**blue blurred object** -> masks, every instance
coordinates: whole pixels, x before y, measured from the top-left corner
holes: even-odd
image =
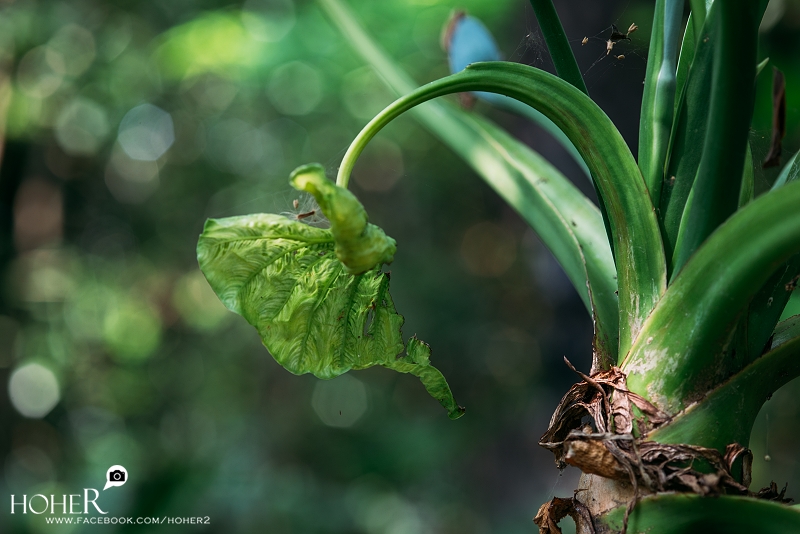
[[[501,53],[492,35],[483,23],[476,18],[459,11],[452,16],[446,27],[443,44],[447,53],[449,66],[451,73],[459,72],[472,63],[487,61],[501,61]],[[562,144],[583,170],[587,177],[591,177],[588,168],[575,147],[563,132],[552,121],[535,109],[514,99],[496,93],[474,92],[473,96],[499,108],[528,118],[543,128]]]
[[[486,27],[477,19],[460,12],[455,14],[449,25],[448,38],[446,45],[450,70],[453,73],[461,71],[471,63],[482,61],[501,61],[500,51],[493,37]]]

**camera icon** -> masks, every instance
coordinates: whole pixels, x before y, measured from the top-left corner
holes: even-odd
[[[105,487],[102,489],[106,491],[109,487],[120,486],[124,485],[127,481],[128,475],[126,468],[120,465],[114,465],[107,470]]]

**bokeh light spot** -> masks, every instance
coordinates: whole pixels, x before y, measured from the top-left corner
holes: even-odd
[[[79,97],[74,99],[64,107],[56,120],[55,127],[55,137],[66,154],[81,156],[88,156],[94,154],[99,148],[109,130],[109,125],[105,110],[95,102],[85,98]]]
[[[104,338],[113,356],[120,361],[131,362],[141,361],[150,357],[160,343],[161,333],[161,324],[160,319],[150,307],[144,303],[129,298],[110,308],[104,320]]]
[[[161,157],[172,145],[175,139],[173,122],[169,113],[151,104],[142,104],[130,110],[124,117],[120,125],[118,141],[123,150],[131,159],[146,161],[154,161]]]
[[[393,96],[372,69],[362,67],[354,70],[345,75],[342,80],[341,91],[341,98],[347,112],[355,118],[361,120],[369,120],[394,100]]]
[[[57,379],[51,370],[37,363],[30,363],[17,368],[11,375],[9,382],[9,395],[14,408],[25,417],[34,418],[41,418],[48,414],[60,400],[60,391]]]
[[[368,407],[367,391],[363,383],[350,375],[342,375],[334,379],[317,382],[312,397],[312,407],[322,422],[327,426],[345,428],[354,425],[364,414]]]
[[[17,79],[20,89],[29,96],[41,99],[51,95],[60,87],[63,80],[63,73],[66,69],[63,58],[60,53],[45,46],[41,46],[32,49],[25,54],[19,62]]]
[[[315,109],[322,99],[322,78],[317,69],[301,61],[293,61],[276,68],[268,85],[268,95],[274,106],[282,113],[288,115],[306,115]]]
[[[63,69],[62,73],[72,77],[77,77],[88,69],[95,59],[95,44],[93,36],[88,30],[75,24],[67,24],[57,31],[49,42],[48,53],[57,52],[63,59],[62,65]]]
[[[243,25],[251,36],[258,41],[276,42],[284,38],[294,26],[296,18],[293,0],[248,0],[243,4],[242,17]]]
[[[213,330],[223,322],[231,314],[220,301],[201,272],[197,270],[186,274],[176,284],[173,296],[173,303],[185,322],[194,328],[200,330]]]
[[[278,140],[263,128],[256,128],[244,121],[237,119],[229,119],[218,122],[210,129],[208,143],[208,156],[215,165],[222,170],[242,175],[246,175],[257,170],[269,172],[280,168],[283,163],[283,155],[281,146]]]
[[[156,54],[164,72],[169,78],[181,78],[205,72],[214,72],[226,77],[237,78],[242,72],[241,68],[255,67],[263,64],[265,52],[263,45],[245,28],[240,16],[231,12],[210,12],[174,28],[167,32],[165,41],[159,48]]]
[[[137,204],[142,202],[159,188],[159,167],[155,161],[133,159],[117,144],[114,148],[105,172],[105,182],[110,192],[119,202],[127,204]]]

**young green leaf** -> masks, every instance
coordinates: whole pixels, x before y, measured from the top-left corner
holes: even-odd
[[[557,124],[577,147],[590,169],[609,211],[619,283],[620,299],[620,354],[626,353],[645,319],[653,308],[666,287],[666,263],[655,213],[639,169],[620,133],[605,114],[594,102],[572,86],[548,73],[528,66],[504,62],[475,63],[461,72],[430,83],[397,100],[374,118],[353,141],[342,162],[337,180],[340,185],[346,186],[355,161],[370,139],[387,124],[406,111],[439,96],[468,91],[496,92],[519,100],[541,111]]]
[[[754,182],[755,178],[753,157],[750,143],[748,141],[746,148],[745,160],[743,170],[742,180],[739,194],[738,205],[738,209],[740,209],[754,199]]]
[[[693,60],[695,51],[695,39],[693,27],[694,20],[691,17],[687,22],[681,44],[676,72],[676,78],[675,109],[677,114],[678,107],[681,100],[689,70]]]
[[[412,110],[417,120],[455,152],[528,222],[559,262],[595,320],[595,344],[599,365],[607,365],[616,360],[618,341],[618,309],[616,272],[610,247],[599,211],[576,187],[542,157],[485,118],[465,111],[448,102],[433,101]],[[347,8],[337,0],[320,0],[321,5],[363,59],[370,64],[396,94],[410,93],[417,87],[413,80],[388,57],[364,31]]]
[[[692,189],[703,152],[703,145],[708,117],[713,65],[713,47],[718,31],[717,17],[711,17],[706,21],[700,41],[695,41],[693,37],[686,36],[680,60],[683,65],[683,70],[679,66],[678,75],[685,71],[686,65],[690,64],[680,93],[672,128],[664,177],[659,200],[659,215],[666,256],[670,261],[669,272],[672,273],[672,260],[677,244],[681,223],[689,195]]]
[[[404,350],[400,329],[404,320],[396,311],[389,292],[389,274],[381,272],[379,264],[360,275],[349,274],[334,253],[335,239],[331,230],[313,227],[278,215],[256,214],[207,221],[197,245],[198,262],[209,283],[226,307],[242,316],[257,329],[264,344],[279,364],[294,374],[311,373],[320,378],[331,379],[348,371],[379,365],[419,376],[429,393],[447,409],[450,419],[460,417],[464,411],[456,402],[443,376],[431,366],[426,352],[423,356],[417,341],[411,341],[405,357],[400,357]]]
[[[335,241],[335,254],[349,274],[361,274],[381,264],[392,262],[396,248],[395,240],[387,236],[381,228],[369,223],[366,211],[353,194],[346,189],[338,186],[326,178],[323,166],[316,164],[302,166],[291,173],[290,182],[296,189],[310,193],[316,200],[331,225],[331,231]]]
[[[648,56],[639,133],[639,165],[653,203],[658,205],[664,174],[664,170],[671,128],[674,114],[676,83],[676,65],[682,18],[683,0],[657,0]]]
[[[754,81],[755,75],[759,4],[748,0],[730,1],[714,3],[709,15],[709,20],[716,19],[719,31],[714,41],[714,63],[708,121],[696,180],[693,186],[696,191],[686,219],[687,228],[677,252],[673,272],[677,272],[706,238],[737,209],[745,151],[755,95]]]
[[[800,151],[797,151],[785,165],[778,177],[771,188],[773,190],[777,189],[788,183],[797,179],[800,175]]]
[[[713,0],[690,0],[691,12],[691,18],[695,33],[695,41],[699,40],[702,34],[702,29],[706,21],[707,14],[711,7]]]
[[[572,85],[588,96],[588,91],[564,30],[554,6],[552,0],[530,0],[546,42],[558,76]]]

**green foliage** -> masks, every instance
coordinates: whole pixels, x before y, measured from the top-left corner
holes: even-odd
[[[229,309],[241,315],[257,329],[265,346],[280,364],[294,374],[311,373],[320,378],[330,379],[349,371],[380,365],[420,377],[428,392],[446,408],[452,419],[462,416],[465,411],[456,404],[448,385],[441,373],[430,365],[429,348],[414,338],[404,348],[400,330],[404,319],[396,311],[389,292],[389,275],[380,271],[380,264],[365,272],[354,275],[337,259],[338,235],[332,230],[316,228],[278,215],[262,214],[208,221],[198,243],[198,261],[211,286]],[[328,188],[321,182],[315,184],[323,205],[328,206],[330,215],[350,214],[341,207],[364,211],[354,198]],[[298,187],[307,187],[317,176],[313,167],[300,169],[293,178]]]
[[[711,447],[722,450],[730,443],[747,443],[757,415],[766,400],[779,388],[800,372],[800,335],[800,315],[777,324],[768,352],[750,364],[729,380],[708,393],[703,399],[680,414],[668,425],[653,432],[650,438],[663,443],[683,443],[702,439]]]
[[[795,532],[800,528],[800,510],[771,502],[732,496],[723,496],[707,498],[689,494],[666,494],[643,499],[631,515],[627,532],[631,534],[643,534],[651,532],[662,534],[685,534],[696,532],[743,534],[748,533],[771,534],[781,534]],[[618,531],[622,529],[624,508],[619,508],[603,518],[602,522]]]
[[[795,183],[762,196],[743,208],[707,240],[673,282],[642,329],[642,333],[623,364],[629,373],[629,387],[648,392],[649,397],[676,413],[733,372],[737,371],[736,362],[721,359],[738,315],[768,278],[773,270],[793,256],[800,247],[800,213],[796,208],[800,199],[800,185]]]
[[[468,113],[447,102],[429,101],[423,106],[410,110],[422,124],[455,152],[481,176],[533,228],[561,265],[596,322],[595,344],[601,359],[610,362],[616,360],[619,334],[616,269],[599,210],[562,174],[538,154],[480,115]],[[396,65],[375,44],[358,24],[351,13],[339,2],[324,0],[322,4],[358,53],[373,67],[398,95],[412,92],[416,86],[405,72]],[[509,102],[517,102],[541,115],[537,110],[509,97]],[[554,128],[552,121],[543,116]],[[375,130],[365,130],[374,134]]]
[[[224,303],[254,324],[275,358],[294,373],[311,372],[326,379],[352,369],[378,364],[417,375],[454,418],[461,414],[441,374],[429,365],[429,348],[412,337],[402,361],[394,358],[403,351],[397,315],[387,292],[388,278],[378,267],[394,258],[395,242],[369,223],[362,205],[347,189],[355,162],[373,137],[394,119],[435,98],[456,93],[499,94],[529,106],[561,130],[589,169],[599,200],[596,209],[543,160],[488,121],[443,103],[414,110],[424,125],[463,158],[530,223],[562,265],[596,322],[594,372],[618,363],[630,390],[653,415],[672,417],[644,439],[718,448],[747,441],[757,412],[771,391],[800,373],[800,367],[789,363],[800,347],[793,336],[794,324],[776,326],[796,281],[800,249],[800,186],[789,184],[796,176],[796,157],[784,168],[772,193],[760,195],[749,132],[756,93],[758,26],[766,2],[692,2],[693,13],[681,43],[682,1],[657,1],[643,97],[638,163],[609,117],[590,99],[553,4],[546,0],[533,2],[560,78],[536,68],[500,61],[478,63],[418,88],[367,36],[339,0],[319,1],[364,59],[372,65],[400,98],[375,115],[356,137],[345,154],[334,187],[319,166],[304,166],[293,173],[292,184],[312,194],[331,221],[331,230],[301,229],[302,223],[266,216],[209,221],[198,248],[202,268]],[[663,521],[653,506],[696,509],[696,499],[656,499],[643,504],[643,520],[631,524],[634,529],[650,529]],[[783,519],[786,509],[769,509],[762,513]],[[676,533],[693,527],[692,521],[674,526]],[[600,230],[601,224],[607,227],[611,247]],[[618,522],[621,506],[607,519]]]
[[[602,110],[583,93],[556,77],[538,69],[512,63],[488,62],[475,64],[461,72],[431,83],[398,100],[373,119],[356,138],[346,154],[339,172],[339,183],[345,185],[351,169],[364,146],[383,126],[407,110],[437,96],[465,91],[483,91],[499,93],[519,100],[541,111],[565,132],[581,154],[608,205],[610,226],[612,230],[620,295],[619,354],[625,354],[649,312],[663,292],[666,284],[663,251],[653,208],[639,169],[620,134]]]
[[[736,210],[738,201],[748,133],[752,115],[756,58],[759,7],[756,2],[744,1],[740,2],[722,2],[712,5],[707,21],[715,21],[719,32],[715,37],[709,113],[696,180],[693,186],[695,201],[687,206],[688,213],[682,223],[686,228],[684,238],[676,244],[676,258],[673,264],[673,273],[678,271],[706,238]]]
[[[677,83],[676,65],[682,16],[683,0],[658,0],[656,5],[649,51],[640,122],[638,161],[653,204],[658,206],[664,174],[664,165],[674,113],[674,97]]]
[[[360,202],[346,189],[336,186],[325,177],[324,170],[320,165],[306,165],[295,170],[290,177],[290,182],[296,189],[310,193],[316,200],[330,223],[332,235],[334,239],[336,257],[344,266],[347,273],[357,275],[362,274],[378,265],[392,262],[397,247],[394,240],[386,236],[382,229],[369,223],[367,214]]]

